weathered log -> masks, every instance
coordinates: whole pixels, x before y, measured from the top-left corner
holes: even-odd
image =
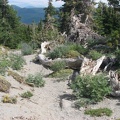
[[[43,54],[47,52],[46,47],[49,43],[50,45],[50,42],[44,42],[42,43],[41,44],[41,54]]]
[[[73,10],[71,14],[71,21],[69,27],[70,30],[67,37],[68,41],[76,42],[82,44],[82,45],[86,45],[88,42],[88,40],[93,39],[91,40],[96,40],[103,39],[103,37],[94,32],[90,27],[91,26],[89,26],[84,23],[82,23],[81,17],[85,14],[77,15],[79,16],[75,15],[74,10]]]
[[[74,70],[78,69],[76,70],[80,70],[81,64],[82,66],[83,58],[78,58],[74,59],[70,58],[63,59],[59,58],[58,59],[50,60],[45,57],[45,55],[41,54],[39,54],[39,57],[38,55],[40,63],[46,68],[49,68],[49,70],[52,65],[53,64],[58,61],[62,61],[66,63],[66,68],[72,69]]]
[[[82,75],[85,75],[90,74],[95,75],[99,69],[102,63],[105,58],[105,56],[102,56],[102,57],[95,61],[91,60],[93,59],[84,58],[80,71],[81,76]]]

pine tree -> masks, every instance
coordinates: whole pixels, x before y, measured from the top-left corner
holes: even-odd
[[[56,14],[56,9],[52,4],[52,0],[49,0],[48,3],[48,7],[44,9],[45,11],[45,20],[43,21],[48,22],[49,20],[49,16],[52,17],[54,17]]]
[[[120,0],[108,0],[109,5],[113,7],[115,11],[120,11]]]
[[[120,28],[117,26],[120,26],[120,14],[115,11],[113,7],[109,6],[108,6],[104,3],[100,2],[98,5],[98,9],[97,7],[95,14],[95,19],[97,30],[99,34],[107,36],[112,34],[114,30],[115,31],[118,30],[118,32]]]

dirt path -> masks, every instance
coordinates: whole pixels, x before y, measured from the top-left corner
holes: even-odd
[[[0,120],[102,120],[100,119],[107,120],[115,120],[116,118],[120,118],[120,115],[118,114],[120,111],[120,106],[116,104],[119,103],[118,99],[113,99],[111,100],[107,99],[99,104],[94,106],[91,106],[92,108],[103,107],[105,106],[111,108],[114,112],[114,114],[110,117],[103,117],[97,118],[99,117],[95,118],[87,116],[84,115],[84,110],[77,110],[74,108],[70,107],[71,101],[65,99],[68,99],[72,92],[67,85],[67,81],[62,81],[58,82],[57,79],[45,78],[44,79],[46,83],[45,82],[45,87],[41,88],[33,88],[23,84],[20,84],[10,76],[6,76],[6,79],[11,82],[12,86],[11,90],[10,91],[10,95],[16,95],[18,100],[17,104],[8,104],[10,103],[4,104],[0,101]],[[40,65],[32,63],[31,61],[34,57],[34,55],[29,55],[31,56],[25,56],[26,62],[27,64],[25,65],[23,70],[21,71],[20,72],[21,75],[26,76],[29,74],[35,74],[36,72],[40,72],[44,75],[51,73],[51,71],[46,69]],[[32,92],[34,96],[29,100],[20,98],[20,94],[27,91],[28,90],[32,91]],[[5,93],[0,93],[0,100],[4,94],[5,96]],[[65,100],[63,101],[64,105],[60,104],[61,103],[61,99]]]

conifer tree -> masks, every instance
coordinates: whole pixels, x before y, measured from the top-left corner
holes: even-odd
[[[48,3],[48,7],[44,9],[45,11],[45,18],[44,22],[48,22],[50,18],[50,17],[54,17],[56,14],[56,9],[52,4],[52,0],[49,0]]]
[[[96,8],[95,17],[95,19],[97,30],[99,33],[99,34],[107,36],[112,34],[113,32],[117,30],[118,32],[120,29],[118,26],[120,26],[120,14],[115,11],[113,7],[109,6],[108,6],[104,3],[100,2],[98,5],[98,8]]]
[[[108,0],[108,4],[113,7],[115,11],[120,11],[120,0]]]

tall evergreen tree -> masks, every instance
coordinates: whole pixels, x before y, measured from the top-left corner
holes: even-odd
[[[98,5],[98,8],[96,8],[95,16],[94,20],[95,18],[96,30],[97,32],[102,35],[105,36],[109,37],[111,39],[108,39],[108,43],[109,41],[110,43],[113,47],[117,47],[117,46],[120,42],[120,28],[117,26],[120,26],[120,16],[119,12],[116,12],[116,11],[111,5],[109,6],[104,3],[100,2]]]
[[[108,0],[109,5],[112,6],[113,6],[114,10],[116,11],[120,11],[120,0]]]
[[[45,11],[45,22],[48,22],[49,20],[49,16],[52,17],[54,17],[56,14],[56,9],[52,4],[52,0],[49,0],[48,3],[48,7],[44,9]]]
[[[99,33],[99,34],[107,36],[113,33],[113,31],[114,31],[118,30],[119,32],[120,28],[117,26],[120,26],[120,14],[115,11],[113,7],[109,6],[108,6],[104,3],[100,2],[98,5],[98,8],[96,8],[95,17],[95,19],[97,30]]]

